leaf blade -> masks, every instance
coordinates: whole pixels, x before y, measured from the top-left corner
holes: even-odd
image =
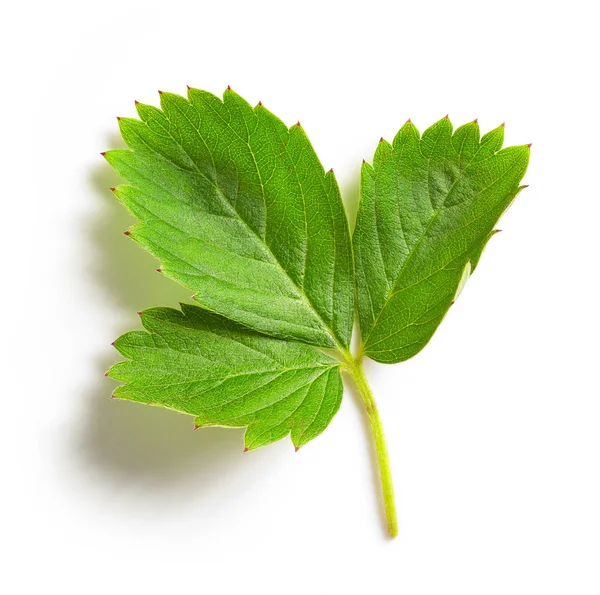
[[[421,137],[410,121],[401,128],[392,145],[380,142],[372,166],[364,163],[361,178],[361,200],[353,239],[356,263],[358,310],[365,354],[379,362],[395,363],[412,357],[427,344],[452,303],[467,263],[472,259],[474,269],[497,221],[520,190],[519,183],[525,172],[529,156],[529,146],[501,148],[504,130],[503,125],[479,139],[479,128],[475,122],[461,127],[453,135],[451,122],[445,117],[425,131]]]
[[[259,331],[283,338],[298,340],[325,347],[349,347],[353,318],[353,262],[348,224],[334,174],[325,173],[301,126],[288,128],[262,105],[252,108],[232,90],[225,91],[223,100],[203,91],[190,88],[187,100],[171,93],[161,93],[161,110],[138,103],[139,120],[122,118],[118,121],[129,150],[110,151],[104,156],[129,185],[116,188],[116,196],[142,222],[132,230],[131,237],[161,260],[161,271],[196,292],[195,299],[205,307]]]
[[[112,378],[124,383],[113,392],[115,397],[168,408],[194,416],[198,426],[246,427],[245,444],[248,449],[264,446],[291,434],[294,445],[300,447],[316,437],[325,429],[339,408],[342,396],[341,363],[309,345],[288,342],[258,334],[222,317],[195,306],[181,304],[181,311],[167,308],[154,308],[140,313],[145,330],[126,333],[115,342],[115,348],[127,359],[114,365],[107,373]]]

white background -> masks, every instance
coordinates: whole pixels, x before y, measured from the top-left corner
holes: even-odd
[[[317,2],[116,2],[30,2],[3,8],[1,43],[2,294],[1,591],[9,594],[200,593],[294,594],[373,593],[491,595],[600,594],[600,392],[598,388],[599,120],[597,17],[591,1],[551,2]],[[426,349],[411,361],[393,366],[367,366],[387,432],[400,516],[400,537],[386,540],[363,414],[350,393],[324,435],[295,454],[289,440],[242,455],[242,430],[210,429],[193,433],[191,417],[108,399],[114,385],[102,373],[117,357],[109,343],[122,332],[140,325],[135,311],[155,305],[173,306],[190,293],[155,273],[156,263],[122,234],[131,221],[108,190],[118,180],[98,153],[120,146],[115,116],[135,115],[133,99],[158,104],[157,89],[183,93],[187,84],[220,94],[228,84],[253,104],[260,100],[290,125],[300,118],[326,168],[334,167],[347,203],[355,203],[361,158],[370,159],[380,136],[390,139],[409,116],[421,130],[448,113],[455,126],[477,117],[484,131],[506,121],[506,144],[533,143],[526,189],[503,220],[476,273]]]

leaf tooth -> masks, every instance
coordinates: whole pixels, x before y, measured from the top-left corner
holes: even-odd
[[[393,150],[393,146],[382,137],[381,137],[376,149],[373,161],[373,166],[376,167],[384,163],[390,154]]]
[[[396,135],[393,140],[393,146],[397,146],[401,141],[407,137],[413,137],[419,139],[420,137],[419,132],[415,125],[411,121],[410,117],[400,129]]]
[[[139,120],[135,118],[123,117],[117,117],[120,132],[124,140],[126,140],[128,133],[132,130],[131,126],[138,126],[141,124]],[[137,106],[138,114],[140,107],[144,104],[140,104]]]
[[[135,105],[136,111],[141,121],[147,123],[150,118],[157,115],[157,111],[164,119],[164,114],[156,107],[137,101],[135,101]]]
[[[504,141],[504,130],[505,124],[503,123],[496,128],[491,130],[482,136],[480,142],[481,147],[487,147],[481,154],[481,158],[483,158],[491,152],[496,153],[501,149]]]
[[[127,230],[123,232],[124,234],[125,235],[134,241],[138,243],[139,243],[139,237],[137,233],[140,229],[144,227],[144,225],[142,224],[135,224],[130,226]]]

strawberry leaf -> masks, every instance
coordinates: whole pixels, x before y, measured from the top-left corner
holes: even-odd
[[[114,346],[127,360],[116,364],[107,372],[110,377],[125,383],[114,390],[114,397],[165,407],[195,416],[197,426],[211,426],[246,427],[245,447],[252,449],[272,443],[290,434],[297,449],[319,435],[328,425],[341,404],[342,388],[339,362],[311,346],[283,341],[258,334],[222,317],[193,306],[181,304],[181,311],[165,308],[154,308],[140,313],[145,331],[132,331],[120,337]]]
[[[334,173],[325,173],[300,124],[288,128],[261,104],[254,108],[228,88],[222,100],[207,92],[190,88],[187,99],[171,93],[161,93],[161,109],[137,103],[139,119],[119,118],[121,133],[130,150],[107,151],[106,159],[129,185],[115,188],[116,197],[142,222],[131,229],[128,235],[162,261],[159,271],[196,292],[195,298],[202,306],[256,330],[282,338],[293,339],[324,347],[349,347],[353,320],[353,263],[348,225]]]
[[[427,344],[471,272],[477,266],[482,250],[494,231],[495,224],[521,189],[519,184],[526,170],[529,157],[529,146],[502,148],[504,126],[499,127],[480,138],[477,122],[462,126],[453,133],[450,121],[445,117],[425,131],[421,137],[410,120],[403,126],[391,144],[382,139],[375,153],[373,165],[363,164],[361,180],[361,198],[353,240],[355,250],[358,308],[364,353],[376,361],[387,363],[399,362],[414,356]]]
[[[137,103],[139,119],[120,118],[120,128],[128,149],[106,152],[106,159],[128,183],[112,190],[140,222],[125,233],[161,260],[159,271],[196,292],[194,298],[202,307],[181,304],[181,310],[156,308],[140,313],[144,330],[126,333],[113,344],[125,358],[106,373],[121,383],[112,396],[167,408],[194,416],[196,426],[245,427],[245,450],[266,446],[289,435],[297,449],[319,435],[329,424],[342,402],[342,369],[353,379],[371,424],[389,535],[396,537],[398,525],[390,463],[382,423],[362,365],[363,355],[388,364],[410,358],[423,348],[477,266],[498,219],[518,194],[529,159],[529,146],[503,148],[503,125],[481,137],[476,121],[454,130],[446,117],[420,135],[409,120],[390,144],[381,139],[372,164],[362,164],[361,199],[352,241],[334,172],[325,173],[300,124],[288,128],[260,104],[254,108],[228,88],[222,100],[206,92],[190,88],[187,99],[170,93],[161,93],[161,109]],[[357,355],[350,353],[355,291],[362,339]]]

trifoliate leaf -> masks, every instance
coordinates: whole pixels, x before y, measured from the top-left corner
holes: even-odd
[[[480,138],[477,122],[462,126],[453,133],[450,121],[445,117],[425,131],[421,137],[411,121],[401,128],[391,145],[382,139],[378,146],[372,165],[363,164],[361,180],[361,198],[353,240],[356,263],[358,308],[364,353],[378,362],[393,363],[408,359],[421,350],[432,336],[454,299],[459,286],[475,268],[497,221],[520,190],[519,184],[526,170],[529,157],[529,146],[502,148],[504,126],[499,127]]]
[[[259,103],[254,109],[228,88],[222,100],[204,91],[190,89],[187,98],[161,93],[161,109],[138,104],[139,120],[121,118],[120,129],[129,149],[106,152],[106,159],[129,184],[112,190],[141,223],[126,233],[161,260],[161,272],[195,291],[202,308],[183,304],[180,311],[161,307],[140,313],[145,330],[126,333],[114,345],[126,359],[114,365],[106,374],[123,383],[113,392],[115,397],[168,408],[194,416],[196,426],[246,427],[245,446],[250,450],[290,436],[297,449],[323,432],[338,409],[342,398],[342,368],[353,378],[366,410],[373,433],[389,534],[395,538],[398,528],[390,465],[381,419],[361,363],[363,354],[381,362],[398,362],[413,356],[425,345],[477,266],[496,222],[520,190],[529,157],[529,146],[502,149],[503,126],[481,137],[475,121],[454,131],[447,117],[420,135],[409,120],[391,144],[381,140],[372,165],[362,165],[361,200],[352,244],[334,173],[325,173],[299,123],[289,129]],[[359,354],[350,354],[355,284],[352,246],[355,252],[357,304],[362,337]],[[319,348],[334,348],[335,359]]]
[[[300,447],[319,435],[327,426],[338,409],[342,398],[342,386],[339,362],[315,348],[304,344],[283,341],[258,334],[222,317],[193,306],[181,304],[181,310],[158,308],[142,311],[141,318],[145,331],[132,331],[120,337],[114,345],[127,360],[114,365],[107,374],[111,377],[125,383],[113,392],[116,397],[169,408],[195,416],[197,426],[247,427],[245,438],[246,448],[251,449],[269,444],[290,434],[295,447]]]
[[[259,331],[278,337],[298,340],[323,347],[348,347],[353,324],[353,263],[347,219],[333,172],[325,173],[300,123],[289,128],[260,104],[253,108],[232,90],[226,90],[222,100],[204,91],[190,88],[187,99],[171,93],[160,94],[161,109],[138,103],[139,119],[120,118],[120,130],[129,150],[108,151],[104,156],[129,185],[115,188],[117,197],[142,223],[131,228],[130,236],[162,261],[159,271],[196,292],[195,299],[206,308]]]

